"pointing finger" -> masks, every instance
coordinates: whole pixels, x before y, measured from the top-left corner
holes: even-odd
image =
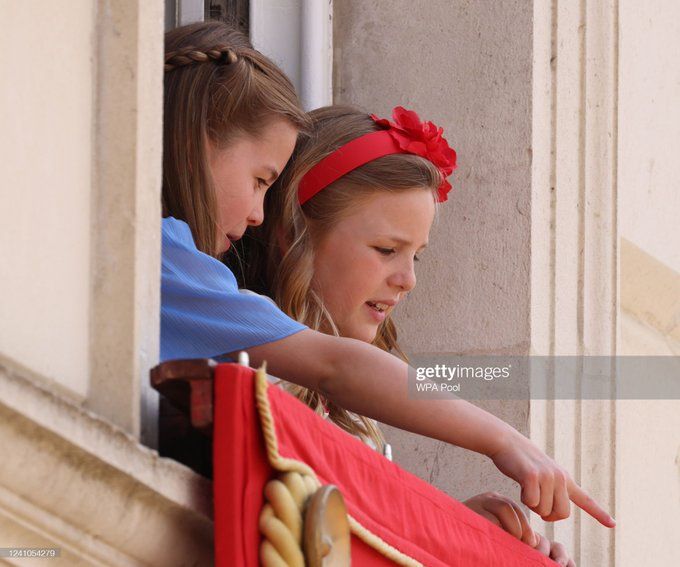
[[[568,489],[570,500],[576,505],[594,518],[604,526],[611,528],[615,527],[616,523],[613,517],[608,513],[592,498],[571,479],[568,482]]]

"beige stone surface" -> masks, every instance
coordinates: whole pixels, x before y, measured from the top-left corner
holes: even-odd
[[[677,538],[677,527],[680,523],[680,400],[621,400],[617,402],[616,478],[617,498],[617,516],[621,520],[617,532],[616,565],[629,566],[644,564],[652,556],[656,565],[674,565],[680,561],[680,553],[677,546],[667,544]],[[680,310],[680,274],[622,237],[621,242],[621,286],[620,351],[621,355],[680,356],[677,323]]]
[[[680,550],[675,544],[680,524],[680,400],[620,400],[616,402],[616,510],[619,523],[617,527],[616,565],[624,567],[650,564],[662,566],[677,565],[680,561]],[[680,356],[680,344],[626,313],[621,317],[621,354],[664,356]]]
[[[626,239],[622,237],[620,241],[621,269],[621,307],[633,317],[654,329],[662,336],[673,341],[680,343],[680,272],[673,270]]]
[[[680,137],[680,67],[677,62],[680,57],[680,7],[675,0],[652,0],[642,3],[632,0],[621,0],[619,5],[620,23],[620,81],[619,104],[621,120],[619,130],[619,178],[621,187],[620,198],[620,234],[674,270],[680,273],[680,244],[678,240],[680,209],[680,161],[678,157],[678,141]]]
[[[677,64],[680,53],[680,6],[672,0],[654,0],[643,5],[631,0],[622,0],[619,4],[620,33],[619,38],[619,163],[620,304],[621,308],[619,350],[624,355],[679,356],[680,350],[680,207],[678,144],[680,137],[680,69]],[[676,543],[680,521],[680,400],[626,400],[617,402],[616,419],[616,505],[619,524],[617,531],[616,564],[624,567],[644,564],[663,565],[680,565],[680,549]]]
[[[102,2],[98,15],[96,42],[93,55],[96,67],[96,107],[92,225],[92,269],[89,289],[91,306],[90,351],[91,380],[88,401],[88,407],[135,435],[141,435],[150,446],[156,445],[155,416],[157,412],[157,396],[148,388],[148,370],[157,363],[159,354],[161,189],[163,44],[163,0],[130,3],[124,0]]]
[[[0,72],[4,78],[0,93],[2,237],[0,241],[0,440],[4,455],[0,476],[0,530],[4,543],[59,546],[63,555],[54,565],[126,565],[212,564],[211,484],[182,465],[159,458],[156,452],[139,444],[140,434],[153,446],[156,420],[153,396],[141,396],[148,391],[148,370],[158,360],[159,306],[163,0],[128,2],[124,0],[57,0],[33,2],[1,2]]]
[[[42,3],[38,17],[35,3],[19,2],[2,3],[0,11],[6,30],[0,39],[0,71],[6,79],[0,92],[1,162],[3,232],[0,247],[2,274],[0,285],[0,353],[48,379],[60,383],[84,403],[137,436],[142,428],[141,414],[153,416],[155,399],[146,387],[148,369],[157,362],[159,335],[160,207],[162,132],[162,58],[163,2],[100,2],[62,0]],[[155,445],[154,419],[146,419],[145,440]]]
[[[213,561],[212,484],[179,463],[158,457],[158,453],[140,445],[134,437],[74,403],[49,384],[43,384],[23,369],[19,369],[0,361],[0,391],[4,392],[0,405],[0,439],[8,451],[0,471],[0,524],[3,538],[11,534],[20,542],[33,541],[33,547],[61,547],[64,555],[55,565],[122,565],[129,566],[183,564],[207,565]]]
[[[342,0],[335,3],[335,102],[352,102],[384,115],[395,103],[413,107],[443,125],[459,153],[460,169],[453,178],[455,189],[432,234],[432,244],[418,270],[419,284],[398,318],[407,351],[420,353],[513,352],[543,354],[677,353],[678,302],[676,257],[680,249],[677,145],[680,134],[678,100],[678,5],[662,0],[643,6],[633,1],[501,3],[445,2],[393,2],[388,10],[381,4]],[[675,402],[644,403],[585,400],[532,401],[529,407],[499,403],[486,406],[532,437],[619,519],[619,529],[609,532],[582,512],[556,525],[535,524],[566,544],[580,565],[636,565],[650,558],[658,565],[678,562],[673,546],[658,549],[678,522],[678,411]],[[459,498],[496,483],[508,494],[516,495],[513,485],[499,481],[490,463],[443,444],[389,430],[398,462]]]
[[[33,2],[3,2],[0,6],[3,28],[0,38],[0,73],[3,77],[0,92],[0,199],[2,214],[2,236],[0,240],[0,352],[61,383],[82,399],[87,395],[89,376],[89,301],[93,104],[93,71],[92,43],[95,27],[95,6],[88,0],[42,2],[39,18]]]

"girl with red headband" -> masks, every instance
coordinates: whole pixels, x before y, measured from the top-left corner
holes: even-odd
[[[288,315],[316,330],[367,342],[407,360],[398,343],[392,312],[416,284],[415,265],[427,244],[437,202],[445,201],[451,187],[446,178],[456,167],[456,155],[442,135],[442,130],[429,122],[422,123],[416,113],[397,107],[392,121],[378,119],[352,107],[332,106],[310,112],[314,127],[311,135],[298,143],[295,153],[267,199],[266,221],[248,242],[248,281],[259,282]],[[490,492],[471,498],[464,504],[563,565],[573,565],[561,543],[550,542],[532,531],[522,509],[510,499]],[[279,384],[338,426],[382,451],[385,441],[374,420],[353,413],[324,398],[319,392],[289,383]]]
[[[610,527],[614,520],[576,484],[566,472],[528,440],[499,419],[462,400],[417,401],[406,396],[407,364],[396,357],[364,342],[315,331],[289,317],[264,298],[239,292],[233,273],[219,260],[248,227],[263,223],[263,197],[291,157],[298,134],[309,128],[309,118],[302,112],[290,82],[274,64],[251,47],[247,38],[225,24],[210,22],[174,29],[166,35],[161,306],[161,360],[231,356],[245,349],[256,366],[266,361],[272,374],[319,393],[336,406],[412,431],[488,455],[499,469],[522,485],[523,502],[549,521],[569,516],[570,500]],[[407,121],[392,136],[394,152],[428,153],[441,178],[441,192],[445,194],[444,176],[450,173],[452,154],[444,151],[439,130],[428,125],[417,139],[412,139]]]

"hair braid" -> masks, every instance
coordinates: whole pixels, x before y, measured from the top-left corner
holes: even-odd
[[[226,64],[232,64],[237,62],[239,58],[237,54],[231,47],[220,45],[204,50],[200,50],[194,47],[186,47],[166,54],[164,71],[171,71],[177,68],[198,63],[212,62]]]

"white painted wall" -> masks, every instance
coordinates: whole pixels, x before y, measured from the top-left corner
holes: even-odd
[[[88,0],[41,1],[39,13],[34,2],[3,1],[0,6],[3,32],[0,36],[0,133],[0,223],[0,353],[65,386],[78,396],[86,396],[88,385],[90,262],[90,193],[92,178],[93,70],[94,3]]]

